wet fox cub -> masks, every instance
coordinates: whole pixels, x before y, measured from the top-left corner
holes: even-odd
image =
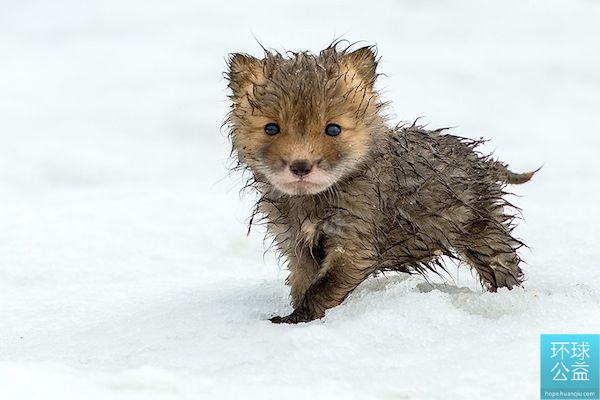
[[[523,276],[517,251],[524,244],[511,235],[514,216],[506,211],[512,206],[504,199],[506,185],[527,182],[536,171],[520,174],[509,171],[507,165],[477,151],[480,142],[450,135],[443,130],[428,131],[418,125],[389,127],[382,112],[384,105],[375,89],[377,59],[372,46],[353,50],[334,44],[316,54],[304,52],[282,54],[266,50],[262,60],[245,54],[231,54],[227,76],[232,106],[227,118],[234,154],[240,167],[250,172],[250,185],[260,193],[254,216],[263,219],[278,251],[286,262],[290,272],[288,279],[294,311],[288,316],[271,318],[274,323],[299,323],[323,317],[327,309],[337,306],[368,276],[381,271],[395,271],[423,274],[443,268],[441,255],[465,262],[476,271],[483,286],[490,291],[522,284]]]

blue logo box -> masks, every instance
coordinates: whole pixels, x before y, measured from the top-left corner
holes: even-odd
[[[541,334],[541,368],[540,372],[541,388],[541,399],[600,399],[600,371],[599,367],[600,353],[600,335],[596,334]]]

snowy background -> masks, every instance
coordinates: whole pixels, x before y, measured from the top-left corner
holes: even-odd
[[[539,399],[539,333],[600,333],[600,256],[598,252],[600,181],[598,113],[600,109],[600,2],[590,0],[488,1],[214,1],[0,1],[0,399],[299,399],[312,398],[341,399]],[[342,306],[329,311],[324,320],[296,326],[271,325],[266,318],[289,311],[284,270],[263,247],[261,230],[245,236],[252,198],[239,199],[240,177],[227,173],[229,146],[220,126],[228,107],[223,76],[228,52],[262,53],[254,36],[272,48],[317,51],[342,34],[346,39],[377,43],[381,57],[379,86],[393,105],[395,122],[423,116],[430,127],[453,126],[460,136],[493,138],[487,148],[519,172],[545,165],[531,183],[513,188],[525,217],[516,233],[532,247],[523,252],[528,280],[524,289],[484,294],[468,270],[452,268],[446,284],[396,276],[365,281]]]

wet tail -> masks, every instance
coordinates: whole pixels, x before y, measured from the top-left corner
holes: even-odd
[[[520,184],[528,182],[542,167],[540,167],[535,170],[529,172],[523,173],[514,173],[508,169],[507,165],[498,163],[499,175],[499,179],[504,182],[510,184]]]

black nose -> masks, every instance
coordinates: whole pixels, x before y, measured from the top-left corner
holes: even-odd
[[[310,172],[312,168],[312,164],[307,160],[303,159],[301,160],[297,160],[293,161],[290,165],[290,169],[292,173],[300,177],[302,177],[310,173]]]

